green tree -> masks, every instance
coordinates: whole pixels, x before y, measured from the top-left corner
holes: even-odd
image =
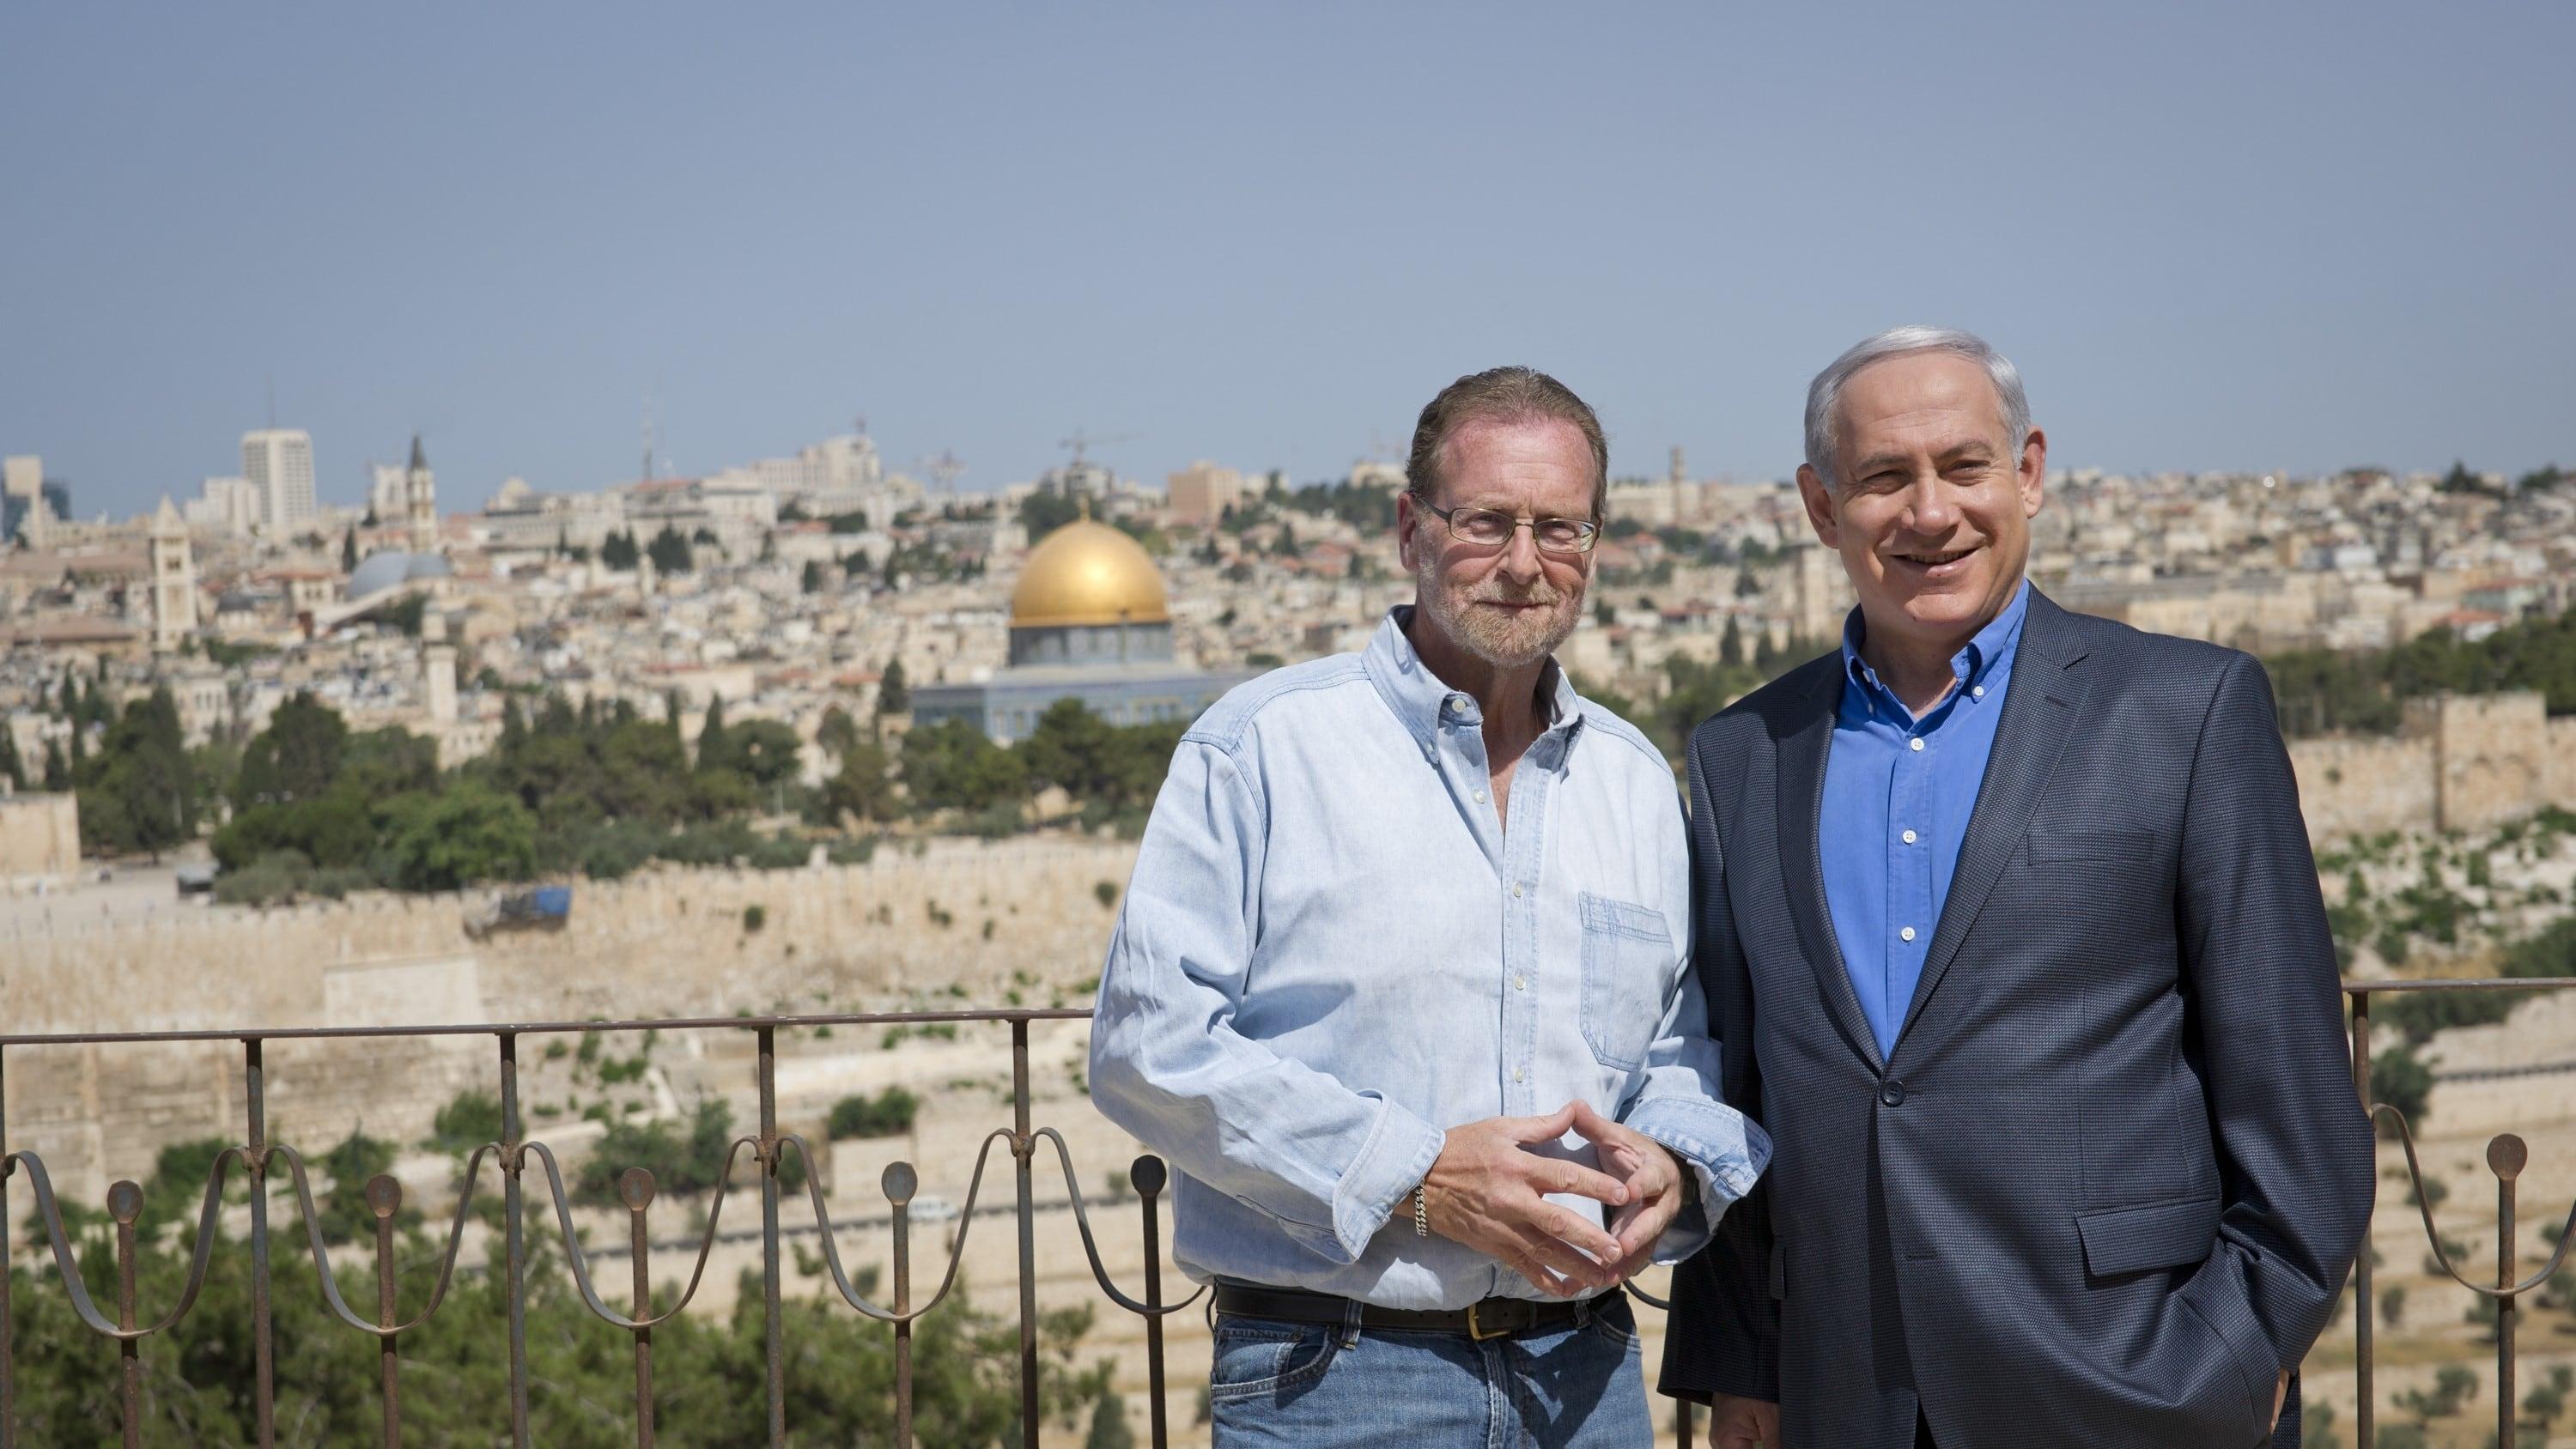
[[[876,713],[881,716],[899,715],[909,712],[910,706],[908,682],[901,659],[890,659],[880,678],[876,708]]]
[[[915,1094],[900,1086],[889,1086],[873,1098],[863,1095],[846,1096],[835,1102],[827,1117],[827,1135],[832,1140],[894,1136],[902,1135],[912,1130],[921,1102]]]
[[[827,579],[823,565],[820,560],[809,559],[804,563],[801,573],[801,591],[810,594],[822,592],[827,586]]]
[[[2415,1418],[2419,1427],[2429,1426],[2429,1421],[2458,1413],[2470,1395],[2476,1393],[2478,1378],[2474,1371],[2460,1365],[2446,1365],[2439,1370],[2432,1389],[2412,1389],[2396,1396],[2395,1404]]]
[[[14,792],[26,791],[28,781],[26,770],[15,742],[15,731],[9,727],[7,716],[0,716],[0,776],[5,776]]]
[[[724,719],[722,695],[711,691],[708,706],[697,742],[695,768],[702,772],[733,768],[734,761]]]
[[[598,812],[606,818],[669,825],[687,818],[693,809],[686,750],[673,732],[659,723],[637,719],[611,726],[600,748]]]
[[[312,799],[324,794],[338,778],[350,733],[340,715],[307,690],[301,690],[277,707],[267,727],[253,737],[245,749],[233,799],[237,809],[260,803]]]
[[[196,828],[193,770],[173,697],[165,684],[129,706],[103,738],[100,753],[92,759],[78,785],[82,834],[86,843],[109,850],[157,853],[194,837]]]
[[[1134,1449],[1137,1441],[1127,1421],[1123,1399],[1115,1393],[1106,1393],[1096,1401],[1085,1442],[1085,1449]]]
[[[1080,799],[1100,792],[1114,746],[1112,727],[1077,698],[1067,697],[1050,704],[1028,736],[1015,748],[1034,784],[1055,784]]]
[[[615,571],[630,572],[636,570],[641,554],[632,529],[624,531],[611,531],[603,539],[599,551],[600,561],[605,568]]]
[[[1020,505],[1018,519],[1027,537],[1034,542],[1081,517],[1082,505],[1073,493],[1060,490],[1052,484],[1042,484],[1023,499]]]
[[[839,769],[824,785],[824,804],[835,818],[844,812],[863,821],[882,822],[894,819],[897,810],[887,753],[883,746],[873,741],[857,741],[841,752]]]
[[[177,1327],[141,1341],[145,1443],[155,1446],[254,1443],[250,1251],[219,1227],[200,1296]],[[523,1304],[530,1419],[534,1443],[594,1449],[633,1443],[631,1341],[582,1305],[550,1233],[533,1231]],[[332,1318],[290,1207],[270,1269],[277,1404],[296,1444],[373,1443],[380,1421],[377,1342]],[[436,1314],[401,1337],[402,1425],[409,1442],[455,1444],[490,1441],[494,1404],[508,1401],[510,1373],[506,1274],[460,1272]],[[655,1400],[661,1443],[729,1446],[766,1441],[765,1322],[757,1273],[748,1275],[731,1315],[684,1314],[655,1330]],[[21,1442],[46,1445],[114,1442],[119,1421],[120,1357],[75,1315],[51,1270],[11,1269],[17,1430]],[[825,1292],[782,1303],[790,1424],[802,1443],[878,1443],[894,1393],[893,1336]],[[960,1299],[925,1317],[912,1336],[915,1424],[923,1445],[997,1446],[1018,1442],[1017,1327]],[[1093,1314],[1084,1308],[1039,1316],[1040,1409],[1051,1441],[1073,1438],[1108,1385],[1105,1369],[1074,1367]],[[146,1239],[137,1255],[137,1299],[146,1306],[174,1304],[188,1271],[189,1236],[168,1243]],[[331,1252],[331,1265],[352,1308],[371,1316],[372,1245],[363,1239]],[[397,1232],[404,1314],[419,1309],[418,1270],[443,1247],[444,1222],[435,1236],[407,1226]],[[117,1275],[108,1234],[93,1226],[76,1236],[74,1257],[93,1294],[112,1294]],[[490,1203],[496,1175],[485,1167],[477,1198]]]
[[[915,810],[926,813],[942,810],[979,811],[993,805],[1022,798],[1026,792],[1026,770],[1020,759],[962,720],[950,719],[910,731],[904,738],[901,774]]]
[[[854,719],[840,704],[833,704],[826,709],[818,725],[816,739],[818,745],[837,759],[845,754],[860,741],[861,737]]]
[[[43,788],[50,792],[60,792],[71,788],[71,771],[59,741],[48,739],[46,749],[46,757],[42,773]]]
[[[359,562],[354,533],[354,527],[344,532],[340,558],[341,571],[345,574],[354,572]]]
[[[399,794],[435,790],[440,777],[436,740],[395,725],[348,736],[336,785],[366,800],[386,799]]]
[[[694,565],[690,541],[666,523],[647,545],[647,555],[659,571],[665,574],[689,573]]]
[[[753,719],[727,729],[726,747],[730,766],[754,785],[765,787],[791,779],[801,770],[801,741],[792,727],[775,719]]]
[[[517,800],[472,782],[460,782],[435,797],[416,797],[394,818],[386,844],[391,882],[399,888],[416,891],[453,890],[488,879],[522,879],[534,869],[536,856],[536,821]]]
[[[326,1243],[355,1242],[373,1244],[376,1218],[365,1196],[365,1186],[372,1177],[390,1172],[395,1159],[394,1145],[371,1137],[354,1128],[349,1136],[328,1151],[318,1163],[308,1163],[308,1168],[317,1166],[329,1175],[329,1184],[317,1203],[319,1225]],[[406,1204],[396,1213],[395,1224],[398,1230],[417,1226],[423,1218],[417,1207]]]

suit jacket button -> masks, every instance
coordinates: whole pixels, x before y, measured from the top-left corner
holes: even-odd
[[[1901,1081],[1891,1078],[1883,1082],[1879,1096],[1883,1104],[1891,1108],[1902,1105],[1907,1097],[1907,1090]]]

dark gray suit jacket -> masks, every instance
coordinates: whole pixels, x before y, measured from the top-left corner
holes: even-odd
[[[1726,1213],[1716,1242],[1680,1269],[1660,1388],[1688,1398],[1723,1392],[1779,1401],[1786,1444],[1804,1449],[1905,1449],[1919,1410],[1948,1449],[2081,1445],[2251,1449],[2263,1443],[2278,1371],[2296,1366],[2324,1325],[2356,1252],[2373,1186],[2372,1134],[2351,1083],[2332,942],[2266,675],[2250,656],[2069,613],[2034,592],[1991,757],[1916,994],[1893,1050],[1883,1062],[1831,933],[1817,835],[1822,780],[1843,679],[1838,653],[1794,670],[1701,725],[1689,751],[1696,943],[1729,1102],[1762,1121],[1777,1151],[1761,1187]]]

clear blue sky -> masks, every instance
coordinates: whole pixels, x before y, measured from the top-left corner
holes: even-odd
[[[2518,5],[1543,5],[13,6],[0,19],[0,451],[42,453],[84,513],[134,510],[238,467],[237,436],[267,416],[313,431],[324,498],[357,499],[367,458],[394,460],[422,430],[449,508],[474,506],[509,473],[542,488],[592,488],[637,474],[641,401],[659,384],[671,462],[685,474],[795,448],[864,414],[893,463],[954,448],[974,489],[1031,477],[1075,426],[1141,435],[1103,455],[1151,479],[1198,456],[1318,478],[1405,436],[1418,406],[1458,372],[1518,360],[1556,371],[1602,410],[1617,471],[1659,473],[1676,442],[1697,472],[1779,476],[1795,465],[1803,382],[1847,342],[1900,320],[1970,326],[2017,358],[2060,463],[2132,469],[2576,464],[2575,4]]]

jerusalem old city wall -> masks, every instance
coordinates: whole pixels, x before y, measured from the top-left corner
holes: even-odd
[[[2472,696],[2445,696],[2408,702],[2399,732],[2395,736],[2322,738],[2291,742],[2290,751],[2311,838],[2317,842],[2386,831],[2487,829],[2531,814],[2545,806],[2576,807],[2576,717],[2549,719],[2538,693],[2523,692]]]
[[[566,928],[468,938],[463,921],[489,895],[367,896],[277,910],[164,910],[137,922],[54,925],[39,933],[0,935],[0,1020],[9,1034],[388,1025],[809,1012],[999,1002],[1021,989],[1031,1005],[1051,1005],[1049,989],[1094,976],[1135,853],[1132,843],[1051,838],[884,847],[868,863],[782,871],[666,870],[577,887]],[[36,1148],[65,1192],[92,1202],[114,1176],[147,1177],[158,1149],[176,1140],[242,1133],[243,1054],[237,1043],[18,1048],[5,1059],[9,1146]],[[267,1047],[270,1137],[317,1151],[357,1127],[398,1142],[425,1135],[433,1112],[467,1085],[489,1090],[495,1073],[491,1038],[279,1042]]]

